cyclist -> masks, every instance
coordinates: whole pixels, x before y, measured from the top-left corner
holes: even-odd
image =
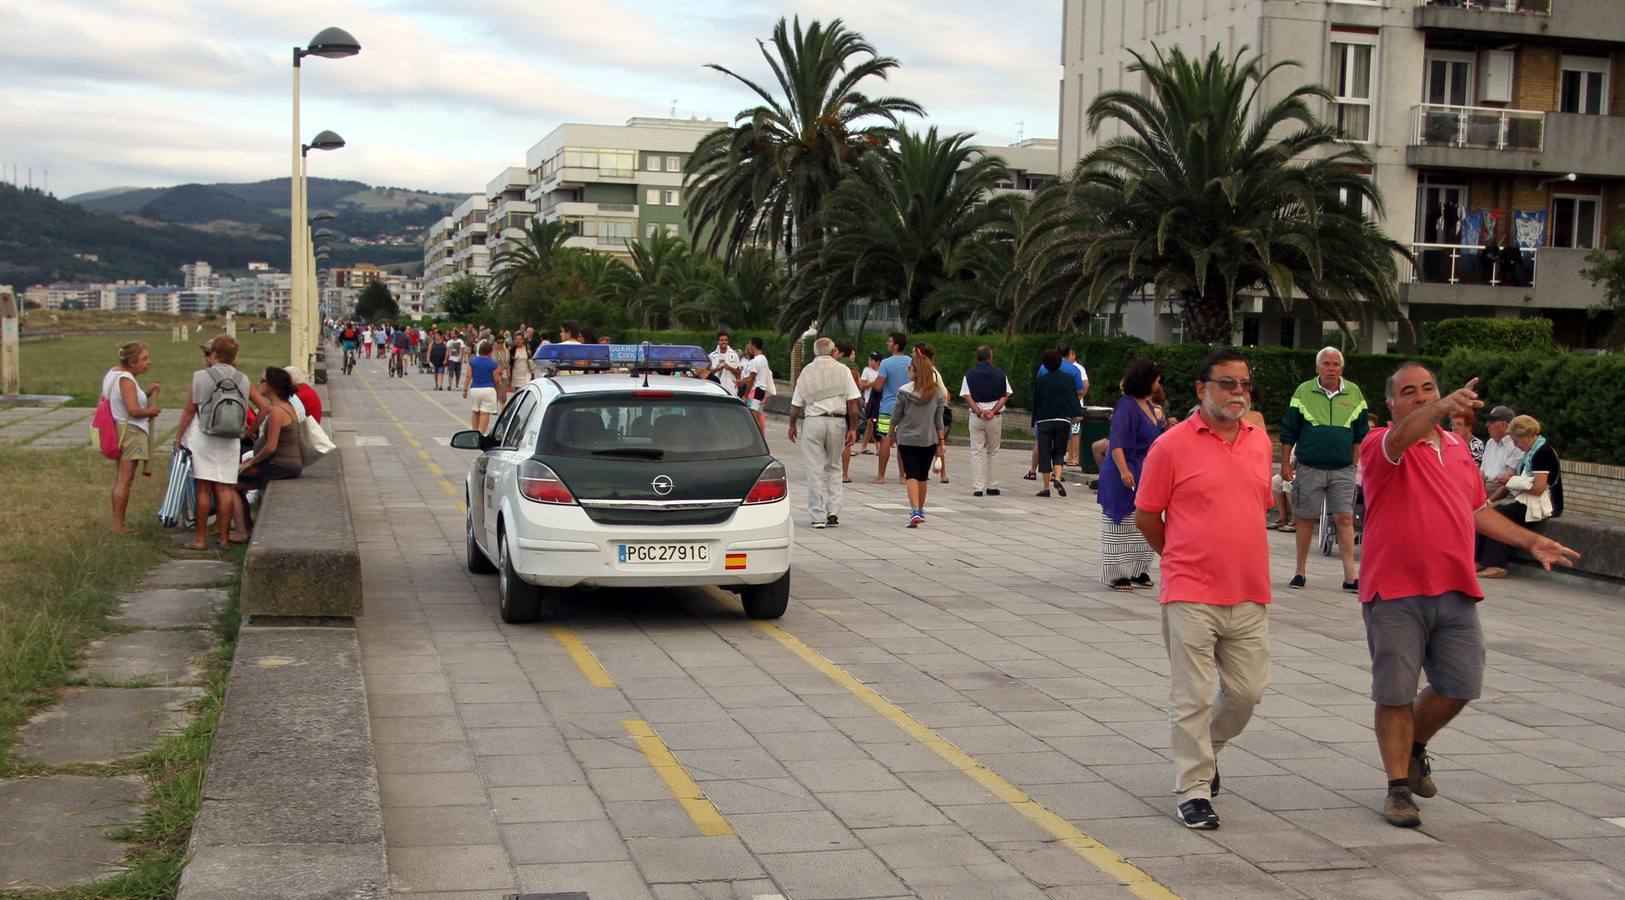
[[[346,323],[340,331],[339,338],[343,351],[343,372],[350,375],[354,367],[359,337],[356,327],[353,323]]]
[[[392,339],[393,345],[391,360],[392,374],[404,378],[406,374],[406,355],[411,346],[411,338],[406,329],[397,329]]]

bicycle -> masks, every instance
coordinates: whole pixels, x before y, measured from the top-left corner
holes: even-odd
[[[343,357],[342,370],[345,375],[352,375],[357,359],[356,347],[351,343],[345,343],[343,351]]]
[[[398,350],[391,353],[389,365],[389,373],[390,377],[399,377],[404,378],[406,375],[404,361],[404,354]]]

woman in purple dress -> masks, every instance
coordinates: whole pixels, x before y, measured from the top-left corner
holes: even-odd
[[[1159,387],[1163,367],[1149,360],[1137,359],[1128,366],[1122,381],[1123,396],[1117,403],[1112,415],[1108,450],[1102,464],[1097,497],[1102,508],[1101,538],[1102,580],[1116,590],[1125,591],[1154,586],[1148,571],[1154,555],[1133,521],[1136,492],[1142,465],[1153,441],[1160,435],[1164,427],[1160,411],[1152,402],[1152,395]]]

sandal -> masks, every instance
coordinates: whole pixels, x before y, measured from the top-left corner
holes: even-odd
[[[1037,480],[1037,476],[1035,472],[1027,472],[1023,477],[1024,480]]]
[[[1119,578],[1113,580],[1109,586],[1114,590],[1124,592],[1129,592],[1134,590],[1135,586],[1131,580],[1126,578]]]

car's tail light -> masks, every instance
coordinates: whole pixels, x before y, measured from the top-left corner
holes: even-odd
[[[775,461],[765,467],[743,502],[747,505],[769,503],[783,500],[787,495],[787,479],[786,470],[782,463]]]
[[[542,503],[572,505],[577,502],[570,491],[550,467],[533,459],[523,461],[520,467],[518,477],[520,491],[527,499]]]

